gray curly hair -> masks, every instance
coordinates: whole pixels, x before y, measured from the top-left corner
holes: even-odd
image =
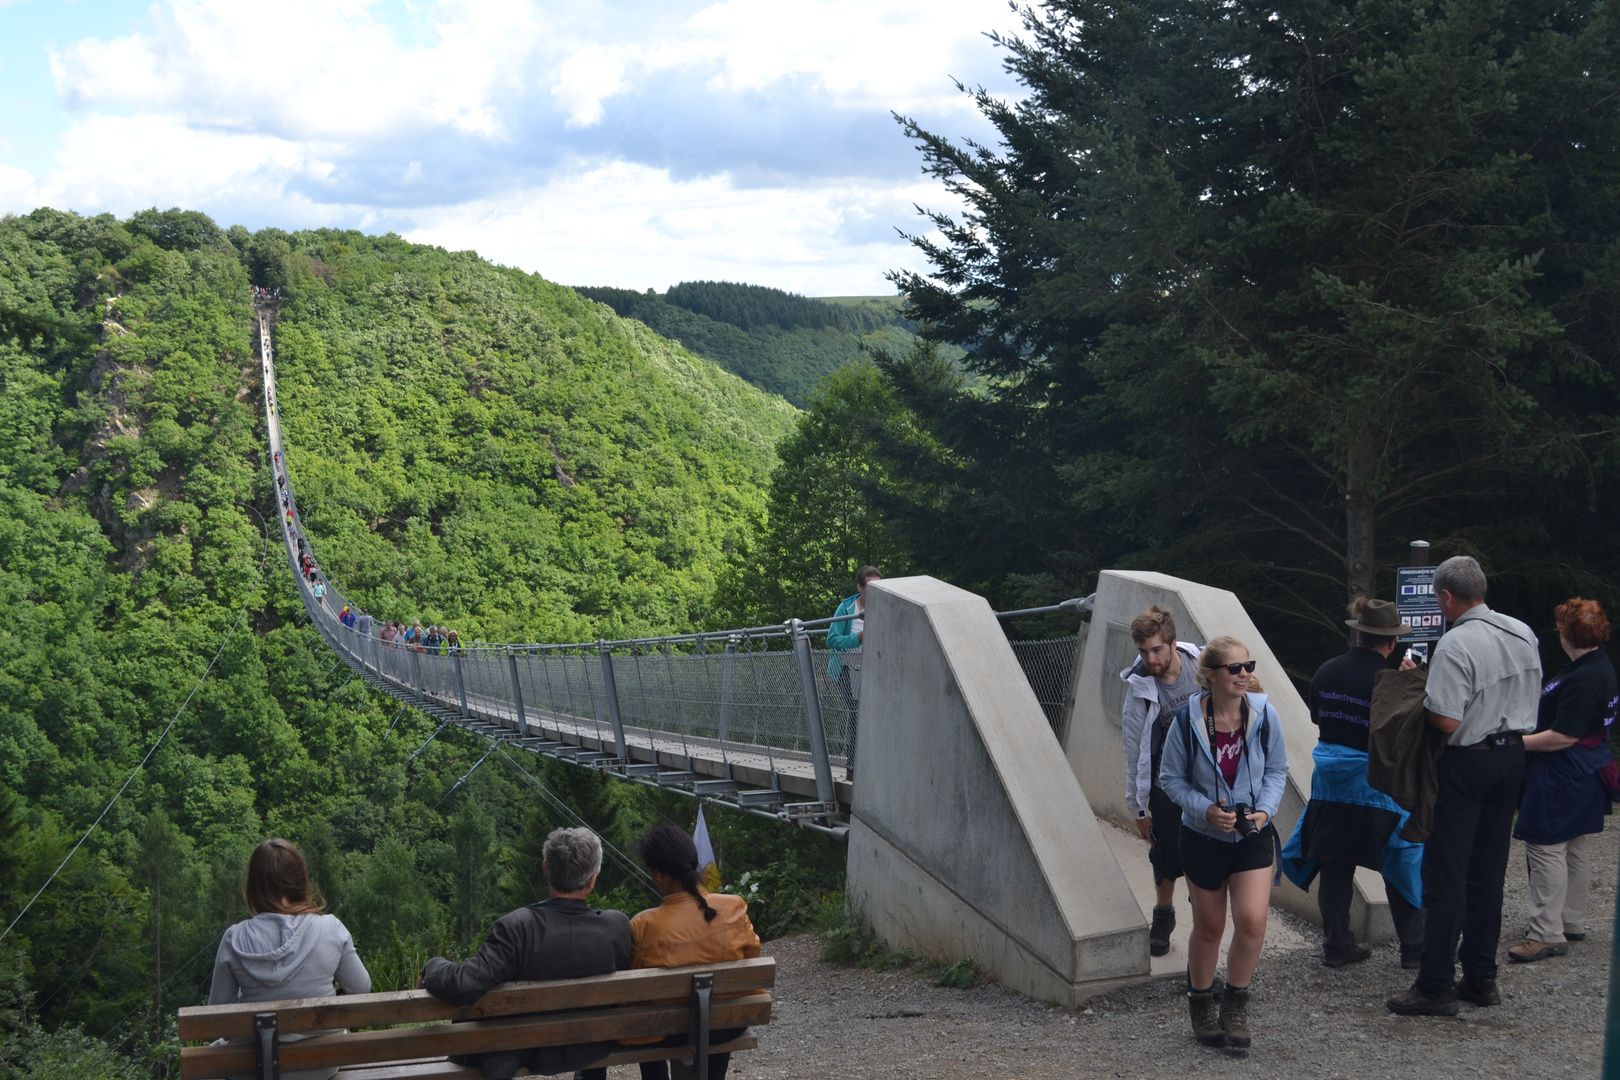
[[[545,840],[542,852],[545,876],[553,892],[574,893],[583,890],[600,870],[602,862],[602,848],[600,840],[594,832],[585,828],[565,828],[552,831]]]

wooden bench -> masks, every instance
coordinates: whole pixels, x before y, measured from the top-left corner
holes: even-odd
[[[671,1059],[691,1060],[699,1080],[707,1080],[707,1055],[756,1048],[756,1039],[749,1033],[720,1045],[709,1045],[710,1029],[748,1028],[769,1023],[775,959],[761,958],[689,967],[625,971],[587,979],[508,983],[495,987],[471,1006],[450,1006],[422,990],[180,1008],[179,1039],[186,1044],[181,1051],[182,1080],[203,1080],[250,1075],[256,1080],[278,1080],[281,1070],[339,1067],[337,1080],[482,1080],[479,1068],[448,1062],[449,1056],[594,1042],[688,1035],[685,1047],[620,1046],[589,1068]],[[349,1031],[306,1040],[282,1041],[282,1035],[336,1029]],[[241,1040],[211,1046],[216,1039]]]

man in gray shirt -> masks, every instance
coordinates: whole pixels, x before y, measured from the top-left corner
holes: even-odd
[[[1176,919],[1173,903],[1175,882],[1183,873],[1179,851],[1181,811],[1158,784],[1158,771],[1165,734],[1176,711],[1197,691],[1196,676],[1200,648],[1179,640],[1172,612],[1153,604],[1132,621],[1130,632],[1139,655],[1135,663],[1119,673],[1127,688],[1121,715],[1127,778],[1126,802],[1142,838],[1150,843],[1149,859],[1154,871],[1156,898],[1150,929],[1150,954],[1158,957],[1168,953]]]
[[[1441,610],[1451,627],[1436,647],[1426,688],[1430,724],[1447,736],[1447,748],[1439,760],[1434,825],[1423,852],[1422,883],[1426,922],[1420,973],[1411,990],[1386,1002],[1391,1011],[1411,1015],[1456,1015],[1461,999],[1481,1006],[1498,1005],[1496,953],[1500,935],[1504,880],[1510,845],[1510,832],[1525,767],[1524,735],[1535,729],[1542,671],[1537,638],[1525,623],[1493,611],[1485,604],[1486,578],[1476,559],[1459,555],[1437,566],[1432,584]],[[1454,984],[1456,961],[1460,961],[1464,977]]]

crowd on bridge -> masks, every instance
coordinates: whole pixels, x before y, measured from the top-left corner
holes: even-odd
[[[1184,876],[1193,915],[1188,951],[1187,995],[1193,1035],[1204,1045],[1246,1047],[1251,1044],[1250,987],[1264,941],[1272,887],[1285,875],[1304,890],[1315,884],[1324,932],[1324,964],[1334,970],[1370,959],[1373,950],[1351,933],[1350,916],[1356,866],[1381,873],[1404,968],[1417,972],[1411,987],[1386,999],[1391,1013],[1453,1017],[1461,1004],[1495,1007],[1505,879],[1512,838],[1524,842],[1529,883],[1528,933],[1505,954],[1512,962],[1531,963],[1561,956],[1586,937],[1590,844],[1620,793],[1620,774],[1608,741],[1619,703],[1605,611],[1596,601],[1574,597],[1553,612],[1567,665],[1543,685],[1539,640],[1529,626],[1486,605],[1487,578],[1476,559],[1458,555],[1434,568],[1433,589],[1449,628],[1428,659],[1396,645],[1413,631],[1390,602],[1359,599],[1350,608],[1351,650],[1322,664],[1309,687],[1310,717],[1318,729],[1310,801],[1285,846],[1273,823],[1285,792],[1288,767],[1282,722],[1256,680],[1257,661],[1236,637],[1216,637],[1201,647],[1179,639],[1173,613],[1156,605],[1139,614],[1129,629],[1139,657],[1119,675],[1128,687],[1122,712],[1129,807],[1149,848],[1157,895],[1149,932],[1151,954],[1166,955],[1175,925],[1174,889]],[[1234,922],[1223,988],[1215,980],[1227,911]]]
[[[279,286],[274,288],[265,288],[257,286],[253,286],[252,291],[255,302],[279,301],[281,299]]]
[[[758,957],[762,948],[741,896],[710,892],[702,886],[698,848],[692,836],[674,824],[655,825],[639,844],[639,855],[663,900],[631,917],[618,910],[592,908],[587,902],[598,881],[604,849],[598,836],[586,828],[555,829],[543,842],[541,868],[550,897],[511,912],[494,923],[476,953],[468,960],[428,959],[417,987],[452,1005],[471,1005],[500,984],[517,981],[586,978],[623,970],[719,963]],[[331,996],[335,983],[346,994],[369,993],[372,981],[343,922],[325,911],[300,851],[285,839],[261,841],[250,857],[242,891],[251,917],[230,927],[221,938],[213,970],[209,1005]],[[586,1068],[615,1049],[613,1043],[589,1042],[473,1055],[485,1078],[571,1073],[579,1080],[606,1080],[607,1068]],[[670,1080],[670,1063],[655,1061],[640,1064],[642,1080]],[[711,1054],[707,1073],[714,1080],[725,1080],[730,1054]],[[740,1037],[742,1029],[712,1031],[710,1046]],[[688,1036],[683,1032],[650,1046],[684,1047]],[[334,1033],[282,1034],[283,1042]]]
[[[418,619],[409,622],[386,620],[379,627],[373,616],[364,609],[344,604],[337,613],[337,621],[344,627],[365,638],[375,637],[382,646],[445,654],[461,650],[462,644],[458,631],[442,625],[425,625]],[[325,609],[327,587],[318,563],[303,530],[295,501],[289,486],[286,471],[279,452],[272,455],[272,466],[283,516],[283,526],[294,548],[297,567],[318,606]]]

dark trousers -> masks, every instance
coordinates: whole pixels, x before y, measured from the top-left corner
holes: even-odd
[[[1482,750],[1447,749],[1438,762],[1439,788],[1432,831],[1425,845],[1422,869],[1426,922],[1421,968],[1415,987],[1426,993],[1440,993],[1454,986],[1456,963],[1460,961],[1464,977],[1474,981],[1496,977],[1505,874],[1510,848],[1511,828],[1525,766],[1523,743],[1513,742],[1500,749]]]
[[[847,712],[846,769],[847,776],[852,779],[855,767],[857,740],[858,714],[859,701],[854,694],[850,664],[845,662],[836,681],[837,688],[844,702]]]
[[[1318,885],[1318,899],[1324,931],[1324,956],[1331,960],[1348,957],[1354,950],[1356,943],[1349,925],[1355,863],[1323,860],[1320,865]],[[1385,892],[1403,957],[1417,955],[1421,950],[1424,938],[1424,910],[1412,906],[1399,891],[1385,879]]]
[[[692,1075],[690,1068],[677,1061],[657,1061],[640,1063],[640,1073],[642,1080],[670,1080],[672,1072],[678,1077],[688,1077]],[[708,1074],[710,1080],[724,1080],[729,1066],[730,1053],[709,1055]]]
[[[662,1060],[641,1063],[639,1067],[642,1080],[671,1080],[672,1075],[676,1080],[681,1080],[692,1075],[690,1068],[679,1061]],[[708,1055],[708,1080],[724,1080],[729,1066],[730,1053]],[[710,1030],[711,1045],[721,1044],[738,1038],[746,1032],[747,1028]],[[666,1046],[687,1046],[687,1035],[672,1035],[653,1045]]]

